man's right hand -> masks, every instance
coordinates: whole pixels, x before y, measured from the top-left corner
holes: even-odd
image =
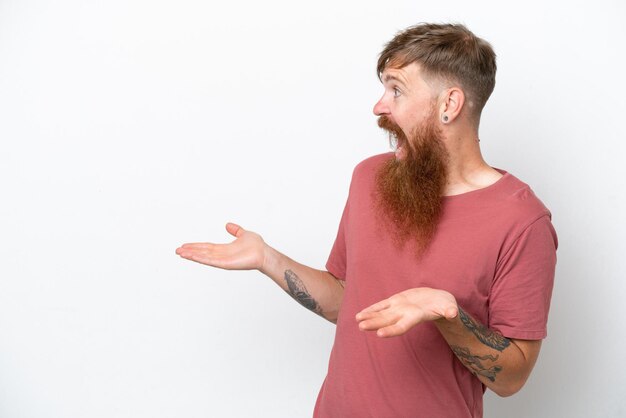
[[[231,223],[226,223],[226,230],[236,238],[233,242],[226,244],[200,243],[187,243],[176,249],[176,253],[183,258],[214,267],[231,270],[250,270],[255,269],[262,270],[264,266],[266,257],[267,247],[261,236],[253,232],[245,230],[237,224]]]
[[[227,232],[236,237],[233,242],[226,244],[200,243],[187,243],[176,249],[176,253],[183,258],[207,265],[229,270],[249,270],[256,269],[269,277],[292,297],[308,309],[334,323],[336,322],[343,297],[344,289],[344,282],[335,278],[330,272],[315,269],[298,263],[266,244],[260,235],[243,229],[238,225],[229,222],[226,226]]]

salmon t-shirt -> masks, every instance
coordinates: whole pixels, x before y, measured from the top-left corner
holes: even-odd
[[[424,256],[418,259],[414,255],[415,247],[408,243],[402,250],[395,246],[389,233],[377,218],[373,203],[376,170],[387,158],[394,158],[393,152],[367,158],[355,168],[346,205],[341,220],[337,236],[326,266],[327,270],[336,277],[345,281],[344,297],[337,321],[335,341],[330,357],[328,372],[317,399],[314,414],[317,418],[338,417],[343,418],[482,417],[484,386],[455,356],[433,323],[419,324],[400,337],[380,338],[372,332],[360,332],[355,316],[362,309],[402,291],[419,286],[446,290],[453,294],[461,307],[475,318],[509,338],[535,340],[545,338],[556,260],[557,237],[551,223],[551,214],[528,186],[509,173],[499,170],[503,175],[497,182],[485,188],[458,195],[444,197],[443,214],[434,238]]]

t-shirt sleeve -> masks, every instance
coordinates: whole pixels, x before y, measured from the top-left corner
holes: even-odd
[[[551,223],[549,215],[545,215],[526,227],[498,263],[489,301],[489,326],[501,332],[505,337],[521,339],[536,340],[545,338],[547,334],[547,321],[554,279],[556,260],[556,251],[558,244],[556,233]]]
[[[346,248],[346,238],[345,234],[347,221],[348,221],[349,203],[349,197],[345,205],[335,241],[326,264],[326,268],[332,275],[341,280],[345,280],[346,274],[346,263],[347,259]]]

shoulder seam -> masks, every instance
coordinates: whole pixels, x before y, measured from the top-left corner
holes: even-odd
[[[512,250],[523,234],[531,227],[536,223],[545,217],[550,218],[550,213],[545,211],[533,220],[527,225],[523,228],[521,230],[518,235],[513,241],[507,250],[502,256],[496,265],[496,271],[501,267],[502,260],[506,259],[508,255]]]

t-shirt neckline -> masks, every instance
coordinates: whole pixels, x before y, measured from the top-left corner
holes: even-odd
[[[478,189],[466,192],[459,194],[447,196],[443,196],[443,202],[450,203],[461,200],[479,198],[484,198],[497,193],[499,189],[509,181],[512,176],[508,171],[499,168],[491,167],[503,175],[499,179],[491,184],[485,187]]]

